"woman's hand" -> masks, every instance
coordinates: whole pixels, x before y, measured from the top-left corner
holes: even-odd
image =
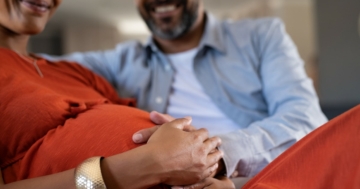
[[[208,138],[208,133],[206,129],[202,129],[191,131],[182,131],[191,124],[191,119],[187,118],[181,118],[183,119],[178,119],[165,124],[158,128],[156,132],[149,138],[147,145],[152,148],[157,160],[159,161],[159,170],[163,176],[162,183],[170,185],[184,185],[196,183],[208,177],[218,169],[218,162],[223,156],[222,152],[213,150],[221,144],[220,138],[216,137]]]

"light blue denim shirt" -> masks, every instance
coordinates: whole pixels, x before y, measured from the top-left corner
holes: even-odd
[[[266,166],[271,161],[307,134],[327,121],[320,109],[318,99],[311,81],[305,73],[303,62],[299,56],[297,49],[287,33],[281,20],[274,18],[270,18],[232,22],[228,21],[219,21],[207,13],[206,28],[194,61],[194,71],[205,92],[222,111],[231,119],[238,124],[238,131],[220,135],[223,142],[220,148],[225,154],[224,159],[228,173],[233,173],[236,169],[240,176],[253,176]],[[113,50],[82,53],[75,53],[62,58],[46,57],[53,60],[64,59],[77,62],[81,64],[107,79],[114,86],[121,97],[132,97],[137,99],[139,108],[149,111],[154,110],[161,112],[165,112],[172,82],[174,71],[165,55],[158,48],[150,36],[148,43],[144,45],[138,42],[129,42],[120,44]]]

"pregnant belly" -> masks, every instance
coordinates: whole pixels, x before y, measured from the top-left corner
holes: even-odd
[[[149,113],[131,107],[116,105],[98,105],[87,111],[80,114],[75,118],[67,120],[65,124],[49,131],[42,139],[38,141],[32,146],[21,160],[3,170],[4,179],[6,183],[24,179],[42,176],[67,170],[75,167],[84,160],[90,157],[97,156],[103,156],[105,157],[121,153],[132,149],[138,146],[132,142],[132,135],[136,132],[142,129],[151,127],[155,125],[149,119]]]

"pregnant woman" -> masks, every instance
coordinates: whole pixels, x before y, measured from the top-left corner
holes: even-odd
[[[26,49],[30,35],[37,34],[41,32],[49,19],[61,2],[61,0],[0,0],[0,164],[1,168],[0,177],[0,188],[34,188],[38,189],[45,188],[81,188],[81,182],[86,183],[85,188],[91,187],[99,181],[102,186],[106,184],[106,188],[147,188],[155,186],[161,183],[172,185],[180,185],[193,184],[207,177],[215,171],[222,156],[221,152],[214,150],[221,143],[218,137],[208,138],[207,132],[203,129],[186,132],[182,130],[190,125],[191,119],[179,119],[163,125],[150,139],[147,144],[139,147],[132,142],[131,138],[134,133],[142,129],[154,126],[146,112],[133,108],[134,102],[128,99],[120,99],[108,83],[98,76],[76,64],[63,62],[54,64],[28,53]],[[101,176],[84,176],[89,168]]]

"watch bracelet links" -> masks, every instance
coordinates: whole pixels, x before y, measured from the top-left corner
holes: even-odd
[[[77,166],[75,170],[75,180],[76,188],[79,189],[106,189],[106,186],[102,176],[100,162],[103,158],[103,157],[98,156],[100,157],[94,157],[87,159]]]

